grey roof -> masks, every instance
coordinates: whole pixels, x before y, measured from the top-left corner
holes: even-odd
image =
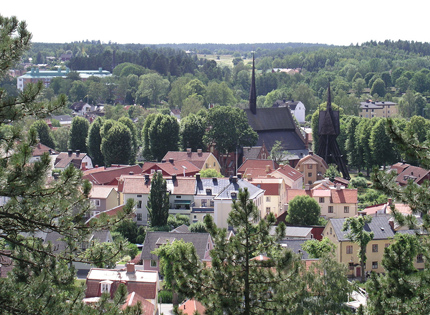
[[[377,217],[373,217],[371,222],[366,224],[364,228],[366,231],[374,233],[374,240],[388,239],[389,238],[394,237],[395,232],[392,228],[389,223],[389,216],[379,216]],[[350,241],[347,237],[349,231],[342,231],[344,223],[346,219],[330,219],[329,221],[331,222],[336,236],[339,241]]]
[[[295,253],[298,254],[300,254],[302,259],[307,259],[309,258],[309,254],[305,251],[304,251],[302,247],[303,243],[309,240],[310,239],[290,239],[286,240],[283,240],[279,242],[282,246],[291,250]]]
[[[175,233],[155,231],[153,232],[147,232],[143,246],[141,256],[142,260],[158,260],[157,256],[151,253],[151,252],[157,248],[157,244],[165,244],[167,241],[172,242],[175,240],[182,240],[187,243],[193,243],[197,254],[200,259],[204,258],[207,247],[208,242],[210,242],[210,237],[209,233]]]
[[[211,195],[214,196],[218,195],[226,186],[230,184],[230,182],[228,178],[202,178],[199,180],[197,180],[196,189],[196,195],[208,195],[206,189],[211,189]]]
[[[232,199],[231,194],[233,192],[238,192],[240,188],[241,189],[243,190],[247,187],[249,194],[249,199],[253,199],[260,194],[264,192],[265,191],[261,189],[245,180],[241,179],[237,179],[230,182],[228,186],[226,186],[224,190],[217,196],[213,199]]]

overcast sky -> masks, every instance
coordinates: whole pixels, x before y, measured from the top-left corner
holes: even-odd
[[[372,40],[411,40],[425,42],[430,42],[430,35],[428,21],[428,4],[423,1],[412,0],[406,1],[364,0],[360,1],[322,0],[261,0],[257,1],[227,0],[133,0],[111,1],[87,0],[60,1],[56,0],[23,0],[19,1],[1,0],[0,14],[4,16],[16,15],[18,19],[26,21],[34,42],[61,43],[86,40],[99,40],[106,42],[151,44],[178,43],[279,43],[295,42],[346,45],[360,43]]]

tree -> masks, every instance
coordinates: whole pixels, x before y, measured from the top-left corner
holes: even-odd
[[[311,197],[307,195],[301,195],[293,198],[290,202],[288,208],[288,214],[286,220],[288,223],[302,225],[314,225],[318,224],[320,219],[321,209],[318,203]]]
[[[320,241],[315,239],[307,240],[302,246],[303,250],[307,252],[311,258],[321,258],[328,254],[333,254],[336,248],[336,246],[329,238],[325,237]]]
[[[88,153],[92,159],[93,165],[98,165],[100,166],[104,165],[104,157],[101,148],[102,139],[101,134],[101,129],[103,125],[103,120],[101,117],[97,117],[90,126],[89,128],[87,140],[87,145]]]
[[[181,143],[182,149],[190,148],[194,151],[205,148],[203,141],[203,139],[206,129],[206,119],[199,115],[191,114],[181,120],[180,125],[180,129]]]
[[[155,172],[151,181],[151,187],[147,207],[149,215],[150,225],[153,227],[161,227],[167,225],[168,214],[169,210],[169,193],[167,190],[166,180],[163,177],[161,172]]]
[[[72,119],[72,123],[70,131],[69,149],[74,150],[72,151],[80,150],[80,152],[87,152],[86,141],[87,135],[88,137],[89,124],[88,120],[82,117],[78,116],[77,116]]]
[[[101,151],[104,157],[104,162],[107,167],[113,164],[128,164],[132,158],[133,154],[132,150],[133,146],[132,141],[132,135],[130,131],[127,126],[119,122],[107,120],[104,124],[101,130],[102,138],[101,147]]]
[[[366,224],[370,223],[372,219],[370,216],[360,216],[358,217],[352,217],[348,218],[344,221],[343,230],[348,232],[347,237],[353,242],[359,245],[359,259],[361,267],[361,281],[364,282],[365,280],[365,269],[367,258],[366,251],[366,247],[369,242],[373,239],[375,233],[366,231],[365,228]]]
[[[270,214],[266,220],[262,220],[257,224],[253,223],[259,216],[256,206],[249,198],[249,194],[246,189],[239,192],[238,199],[234,201],[228,220],[229,224],[235,228],[236,233],[228,239],[226,229],[220,229],[215,225],[211,216],[205,216],[205,224],[215,244],[214,248],[210,253],[212,260],[211,267],[207,268],[198,258],[191,243],[185,243],[181,241],[174,241],[172,245],[164,245],[154,252],[160,257],[162,274],[165,278],[165,284],[188,297],[193,297],[204,305],[208,313],[217,312],[223,312],[231,314],[261,314],[269,312],[291,313],[299,309],[302,305],[296,302],[305,291],[297,270],[301,267],[298,261],[290,251],[283,249],[269,233],[269,229],[276,219]],[[263,261],[252,259],[264,252],[271,259]],[[281,226],[278,230],[280,236],[283,231]],[[286,298],[287,291],[290,298]]]
[[[55,144],[49,127],[47,123],[43,120],[38,120],[32,124],[31,128],[34,128],[39,138],[40,142],[41,143],[53,149],[55,148]]]
[[[244,146],[252,146],[256,144],[258,137],[257,133],[250,127],[244,111],[238,108],[223,106],[216,106],[208,110],[207,121],[209,128],[204,137],[204,142],[208,145],[215,144],[215,148],[218,150],[219,154],[225,154],[231,152],[235,152],[237,148]],[[226,158],[221,159],[223,169],[225,169]]]
[[[131,212],[132,208],[129,204],[124,207],[124,211],[119,217],[111,218],[108,225],[106,218],[97,219],[90,225],[85,224],[83,217],[90,208],[88,197],[91,188],[88,182],[82,181],[79,170],[73,167],[66,168],[57,180],[48,182],[46,176],[51,165],[49,154],[44,154],[39,161],[29,163],[32,148],[37,144],[37,136],[35,130],[31,128],[25,135],[19,126],[26,123],[25,118],[44,119],[54,111],[65,106],[66,100],[64,95],[49,103],[36,101],[43,88],[43,83],[39,82],[25,88],[19,98],[10,97],[4,93],[0,93],[0,139],[2,150],[0,161],[1,168],[0,175],[0,194],[5,202],[0,208],[0,247],[2,254],[12,258],[15,267],[9,277],[1,280],[0,293],[1,312],[7,314],[91,314],[92,309],[81,302],[82,290],[74,286],[75,269],[70,265],[74,261],[91,262],[84,259],[83,253],[75,250],[79,244],[88,238],[93,232],[109,228]],[[7,73],[11,65],[20,60],[28,46],[32,35],[27,31],[25,22],[20,22],[14,17],[10,18],[0,17],[0,45],[2,53],[0,57],[0,75]],[[36,232],[56,231],[65,243],[65,250],[60,250],[50,244],[44,244],[40,238],[34,236]]]

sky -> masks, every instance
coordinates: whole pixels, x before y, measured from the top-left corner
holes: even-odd
[[[1,0],[0,15],[7,17],[14,16],[27,22],[28,28],[33,35],[33,42],[60,43],[89,40],[100,40],[105,43],[114,42],[121,44],[131,43],[142,44],[199,43],[231,44],[246,43],[314,43],[340,45],[360,44],[367,41],[404,40],[430,42],[430,33],[428,29],[428,9],[425,1],[410,0],[406,2],[379,0],[346,1],[342,0],[261,0],[257,1],[229,0],[139,0],[106,1],[88,0],[59,1],[55,0]]]

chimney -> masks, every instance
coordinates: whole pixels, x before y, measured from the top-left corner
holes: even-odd
[[[197,173],[196,176],[196,180],[199,181],[200,181],[201,177],[200,179],[200,173]]]
[[[76,155],[78,158],[80,154],[80,150],[76,150]]]
[[[135,273],[135,264],[133,263],[127,263],[126,266],[127,273]]]
[[[169,158],[169,161],[172,165],[174,161],[174,159],[173,158]]]
[[[68,149],[68,156],[71,157],[72,155],[72,150],[70,149]]]

